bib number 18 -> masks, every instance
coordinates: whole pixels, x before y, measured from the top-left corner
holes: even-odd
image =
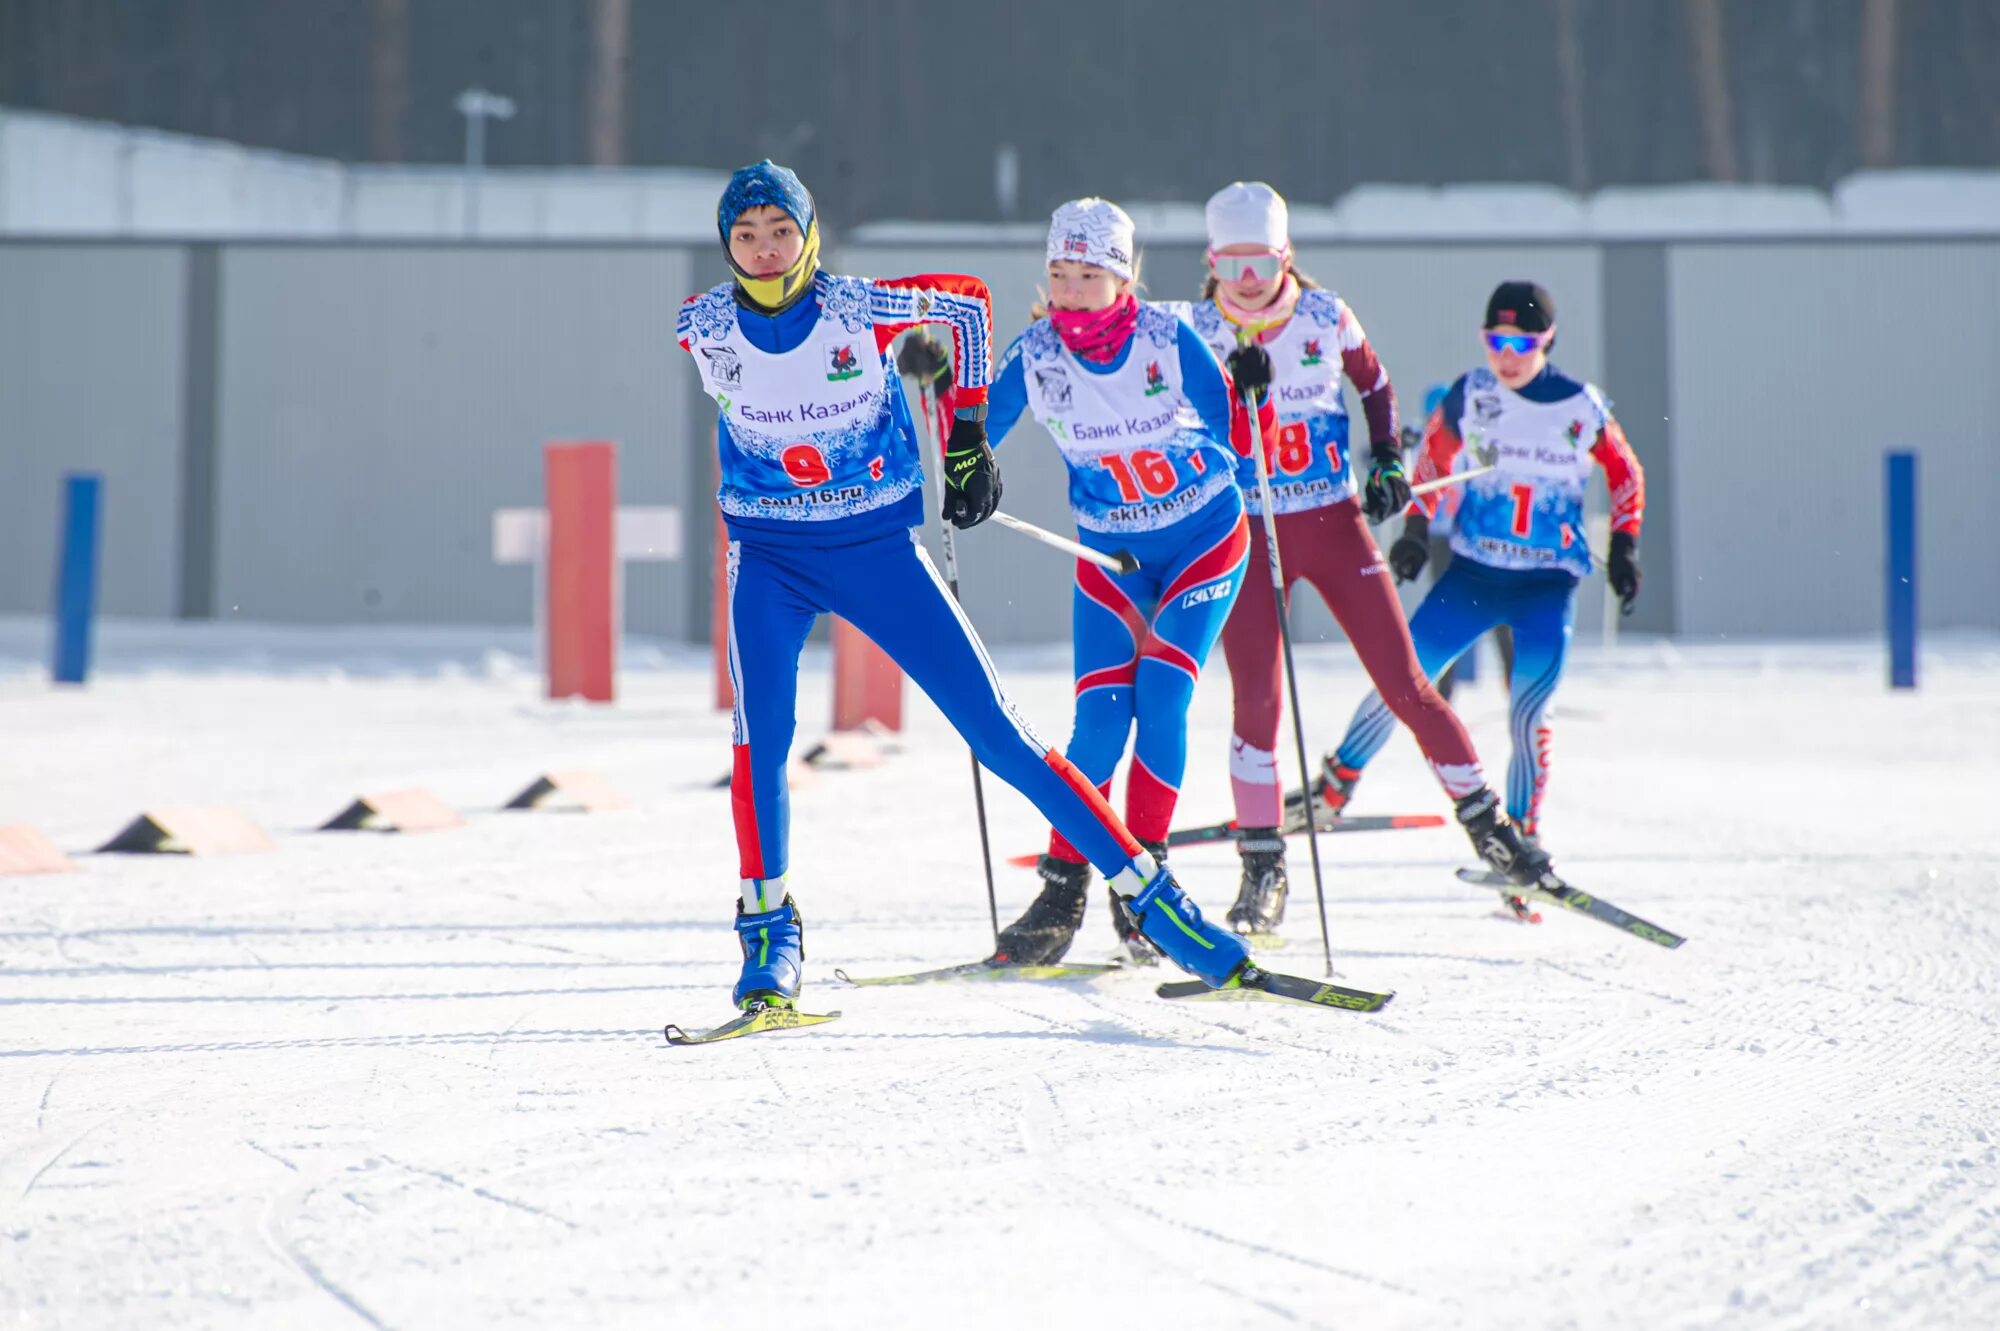
[[[1296,476],[1305,472],[1312,465],[1313,454],[1308,425],[1304,421],[1282,425],[1277,435],[1274,466],[1280,476]],[[1340,445],[1337,441],[1326,444],[1327,459],[1333,472],[1338,473],[1341,469]]]

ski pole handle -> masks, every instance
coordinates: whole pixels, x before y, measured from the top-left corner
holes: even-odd
[[[992,521],[1052,547],[1093,563],[1113,572],[1126,573],[1137,571],[1140,566],[1138,560],[1128,552],[1122,550],[1109,554],[1097,551],[1003,512],[996,511],[991,516]]]
[[[1410,493],[1413,498],[1459,484],[1494,470],[1493,465],[1486,465],[1458,472],[1411,487]]]
[[[940,467],[939,479],[941,487],[947,483],[943,478],[942,468],[944,455],[938,440],[935,426],[936,406],[929,384],[920,384],[919,389],[924,435],[931,452],[936,453]],[[942,548],[947,581],[955,599],[958,594],[958,573],[953,525],[940,519]]]

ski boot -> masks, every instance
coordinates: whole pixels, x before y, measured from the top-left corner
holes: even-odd
[[[1036,899],[1020,917],[1001,931],[994,961],[1002,964],[1051,965],[1060,962],[1073,941],[1084,916],[1091,867],[1086,863],[1073,863],[1045,854],[1038,861],[1037,872],[1044,885]]]
[[[1288,878],[1284,854],[1284,841],[1275,828],[1245,828],[1238,831],[1238,847],[1242,860],[1242,876],[1239,894],[1227,917],[1231,928],[1240,935],[1273,934],[1282,922],[1288,897]]]
[[[739,900],[735,925],[744,953],[743,970],[731,996],[738,1009],[749,1010],[756,1007],[792,1008],[801,986],[802,949],[802,922],[789,894],[777,909],[747,914]]]
[[[1489,866],[1517,886],[1525,888],[1539,886],[1552,867],[1551,857],[1531,839],[1523,837],[1520,831],[1500,810],[1498,797],[1488,788],[1483,788],[1456,802],[1456,812],[1476,851]],[[1533,915],[1528,902],[1520,895],[1502,894],[1506,903],[1519,918],[1526,919]]]
[[[1328,812],[1337,817],[1343,814],[1362,775],[1362,771],[1339,763],[1335,754],[1329,753],[1323,759],[1322,774],[1316,788],[1320,801]]]
[[[1171,871],[1163,865],[1139,893],[1121,901],[1148,941],[1173,963],[1213,988],[1229,987],[1250,965],[1249,947],[1240,937],[1207,922],[1195,902],[1178,886]]]
[[[1157,964],[1159,952],[1144,934],[1139,922],[1127,907],[1115,884],[1107,882],[1112,917],[1120,951],[1125,961],[1134,965],[1148,966]],[[1140,841],[1141,845],[1161,869],[1166,867],[1167,843]]]

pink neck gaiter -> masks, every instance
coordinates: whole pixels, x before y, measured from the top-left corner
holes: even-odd
[[[1121,295],[1111,306],[1099,311],[1076,311],[1049,309],[1048,316],[1062,343],[1079,358],[1100,363],[1110,363],[1134,333],[1138,303],[1135,296],[1128,292]]]
[[[1218,287],[1214,299],[1219,310],[1233,323],[1241,327],[1260,329],[1256,340],[1266,343],[1279,335],[1293,314],[1301,292],[1296,276],[1288,271],[1277,296],[1271,303],[1258,310],[1247,310],[1232,304]]]

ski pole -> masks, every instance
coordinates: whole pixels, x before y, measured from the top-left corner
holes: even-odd
[[[975,753],[969,753],[987,894],[996,955],[1000,946],[1000,927],[998,923],[997,899],[986,810],[983,795],[983,778],[981,765]],[[961,602],[955,548],[955,529],[951,523],[940,520],[942,545],[947,586],[955,602]],[[940,486],[944,485],[942,466],[944,455],[936,434],[931,386],[920,383],[920,396],[927,447],[938,457],[940,464]]]
[[[1323,876],[1317,839],[1316,816],[1317,811],[1303,729],[1296,672],[1268,465],[1263,446],[1257,400],[1248,402],[1253,454],[1256,467],[1261,514],[1282,649],[1305,807],[1305,820],[1328,977],[1334,974]],[[1239,346],[1249,346],[1257,331],[1245,328],[1239,335]]]
[[[990,518],[1005,527],[1114,572],[1131,573],[1140,567],[1138,560],[1128,552],[1122,550],[1107,554],[1095,550],[1003,512],[995,511]]]
[[[1459,484],[1494,470],[1493,465],[1487,465],[1457,472],[1411,487],[1410,493],[1413,498]]]

